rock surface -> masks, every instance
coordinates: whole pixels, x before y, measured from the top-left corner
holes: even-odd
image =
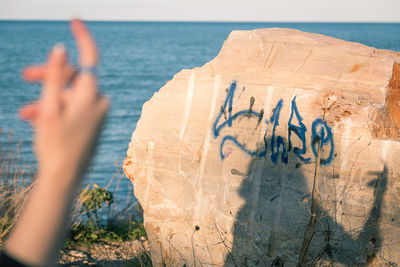
[[[321,35],[286,29],[263,29],[261,30],[232,32],[217,57],[200,68],[181,71],[144,105],[141,117],[133,134],[124,164],[125,174],[133,181],[136,197],[144,209],[144,218],[154,266],[284,266],[308,265],[319,266],[335,262],[335,266],[398,266],[400,262],[400,76],[400,53],[378,49]]]

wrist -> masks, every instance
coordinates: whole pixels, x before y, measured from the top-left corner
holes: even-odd
[[[52,188],[60,190],[63,189],[68,192],[74,189],[80,183],[79,167],[75,165],[69,164],[67,161],[62,164],[42,164],[44,165],[39,164],[39,168],[36,183],[43,183],[48,185]]]

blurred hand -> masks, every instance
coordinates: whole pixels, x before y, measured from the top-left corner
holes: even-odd
[[[89,71],[78,72],[68,63],[65,48],[61,45],[56,45],[50,53],[46,64],[42,66],[30,66],[25,69],[23,75],[26,80],[32,82],[42,82],[42,91],[40,99],[21,108],[19,114],[21,118],[30,122],[35,130],[34,144],[39,164],[39,171],[50,171],[58,172],[66,170],[75,176],[86,167],[92,155],[102,122],[109,106],[109,100],[99,94],[95,74]],[[83,22],[74,19],[70,25],[79,50],[79,64],[82,69],[93,69],[97,63],[97,50],[94,42]]]
[[[20,113],[21,118],[30,122],[35,129],[34,144],[39,163],[39,173],[38,177],[21,214],[7,242],[6,252],[13,257],[28,266],[48,266],[54,263],[60,246],[63,242],[68,223],[69,212],[83,172],[88,164],[93,152],[103,119],[108,109],[109,101],[98,93],[95,75],[92,71],[97,62],[97,54],[95,45],[87,29],[81,21],[76,20],[71,22],[71,29],[77,43],[80,55],[78,72],[68,63],[65,48],[59,45],[55,46],[51,52],[45,65],[27,67],[24,72],[24,79],[33,82],[42,82],[42,92],[39,100],[21,108]]]

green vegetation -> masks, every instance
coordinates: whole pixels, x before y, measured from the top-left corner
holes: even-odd
[[[102,223],[99,218],[99,211],[100,209],[113,204],[113,194],[104,188],[100,187],[95,183],[92,188],[82,190],[78,201],[81,202],[81,210],[80,214],[85,216],[88,218],[83,222],[76,222],[72,224],[70,237],[66,242],[67,247],[74,247],[80,245],[89,245],[98,242],[118,242],[139,239],[142,237],[146,238],[146,234],[143,223],[138,223],[130,218],[132,217],[120,219],[121,218],[108,219],[106,224]]]

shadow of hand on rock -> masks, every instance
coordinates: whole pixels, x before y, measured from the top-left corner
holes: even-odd
[[[309,225],[312,217],[311,210],[311,192],[312,182],[310,178],[306,181],[306,177],[313,177],[312,173],[304,174],[300,164],[284,164],[280,162],[273,164],[268,157],[261,159],[255,157],[249,165],[247,173],[241,185],[239,193],[246,202],[237,215],[234,227],[234,240],[231,248],[227,248],[227,254],[225,266],[322,266],[329,263],[339,263],[343,266],[364,266],[368,265],[380,248],[382,242],[379,227],[383,197],[387,188],[388,171],[386,165],[381,173],[368,173],[378,177],[367,185],[374,188],[374,201],[368,215],[364,216],[365,222],[361,228],[348,231],[338,222],[335,213],[340,201],[336,200],[337,196],[330,196],[335,207],[333,211],[321,199],[316,200],[315,222],[309,234],[311,240],[306,240],[305,232]],[[232,170],[232,175],[240,175],[236,171]]]

